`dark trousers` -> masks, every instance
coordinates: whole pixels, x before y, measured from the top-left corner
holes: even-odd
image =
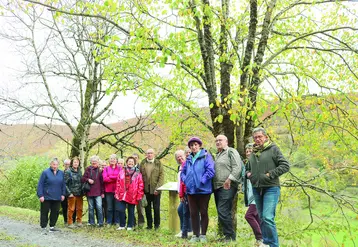
[[[54,227],[56,224],[59,214],[60,207],[61,203],[61,201],[45,200],[45,201],[41,203],[40,210],[40,226],[43,228],[47,227],[48,221],[48,215],[50,211],[50,227]]]
[[[152,205],[153,203],[154,215],[154,226],[155,228],[159,228],[160,224],[160,202],[161,194],[156,195],[152,194],[146,194],[145,193],[148,204],[147,207],[145,207],[146,218],[147,222],[147,226],[148,228],[152,228],[153,224],[152,211]]]
[[[62,213],[65,225],[67,223],[68,207],[68,199],[67,195],[63,201],[61,201],[61,203]]]
[[[217,209],[219,222],[222,228],[225,238],[233,240],[236,240],[236,234],[233,227],[232,215],[232,211],[233,201],[235,196],[237,192],[237,188],[231,186],[230,189],[219,188],[214,191],[215,201]]]
[[[145,221],[144,220],[143,209],[141,201],[139,201],[136,207],[137,211],[138,219],[138,224],[139,226],[143,226]]]
[[[105,195],[107,210],[106,216],[107,218],[106,220],[107,224],[119,224],[119,211],[116,207],[116,200],[114,197],[114,193],[110,193],[106,192]]]
[[[245,215],[245,218],[248,223],[251,227],[255,236],[256,240],[262,240],[262,234],[260,226],[260,221],[258,213],[255,204],[250,204],[248,209]]]
[[[207,194],[203,195],[198,194],[196,195],[188,195],[188,200],[189,204],[190,214],[192,224],[193,234],[199,237],[200,233],[200,224],[201,226],[201,235],[206,235],[207,230],[209,221],[208,214],[208,206],[210,199],[211,194]],[[200,214],[200,219],[199,216],[199,212]]]

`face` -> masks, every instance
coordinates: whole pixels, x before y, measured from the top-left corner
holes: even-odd
[[[109,162],[111,166],[113,166],[117,164],[117,159],[113,157],[109,159]]]
[[[267,141],[268,137],[261,132],[263,131],[257,131],[259,132],[255,132],[253,135],[253,138],[255,143],[257,146],[261,146]]]
[[[55,171],[59,170],[58,169],[59,164],[58,161],[52,161],[50,165],[51,169]]]
[[[200,151],[201,145],[199,143],[195,142],[191,142],[189,146],[189,147],[191,151],[192,152],[196,154],[196,153]]]
[[[137,164],[139,160],[139,156],[135,155],[132,155],[132,156],[136,161]]]
[[[73,159],[72,166],[74,168],[78,168],[79,166],[79,160],[75,159],[74,161]]]
[[[188,149],[185,151],[185,156],[188,157],[190,155],[191,151],[192,150]]]
[[[99,162],[97,160],[93,160],[91,163],[91,165],[95,168],[97,168],[99,166]]]
[[[226,137],[222,135],[218,135],[216,138],[216,141],[215,141],[217,149],[220,151],[223,150],[223,149],[228,147],[228,142]]]
[[[149,150],[146,152],[147,158],[147,159],[151,160],[154,159],[154,151],[153,150]]]
[[[180,164],[184,163],[186,159],[185,155],[182,155],[180,154],[176,156],[176,160],[178,164]]]
[[[252,148],[248,148],[248,150],[247,148],[245,152],[246,154],[246,158],[249,158],[253,150]]]
[[[135,163],[135,160],[133,159],[128,159],[127,164],[127,166],[131,168],[134,167]]]
[[[118,160],[118,165],[122,167],[123,167],[124,163],[123,159],[122,161],[121,159],[119,162]]]

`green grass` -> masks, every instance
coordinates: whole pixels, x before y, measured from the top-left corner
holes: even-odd
[[[8,234],[4,232],[0,232],[0,241],[12,241],[16,239],[17,238],[11,235],[8,235]]]

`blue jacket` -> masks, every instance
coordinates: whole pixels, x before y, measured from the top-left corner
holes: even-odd
[[[61,200],[61,196],[65,196],[66,192],[66,188],[64,179],[64,175],[63,171],[58,170],[56,176],[50,167],[42,172],[40,179],[38,183],[37,191],[37,195],[39,198],[43,196],[46,200],[56,200],[60,201]]]
[[[180,176],[182,181],[186,184],[186,193],[190,195],[201,194],[212,194],[212,180],[215,174],[214,163],[213,159],[209,152],[205,149],[201,149],[199,157],[195,161],[193,165],[192,160],[193,156],[189,155],[184,166]]]

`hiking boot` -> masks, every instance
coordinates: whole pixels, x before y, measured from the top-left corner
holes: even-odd
[[[198,237],[194,235],[193,235],[190,240],[189,242],[192,243],[196,243],[200,241],[199,238],[200,237]]]
[[[200,235],[199,238],[200,242],[203,243],[207,243],[207,240],[206,235]]]
[[[54,227],[50,227],[49,232],[59,232],[60,230],[58,228]]]
[[[69,224],[68,227],[68,228],[73,229],[77,228],[77,226],[73,224]]]

